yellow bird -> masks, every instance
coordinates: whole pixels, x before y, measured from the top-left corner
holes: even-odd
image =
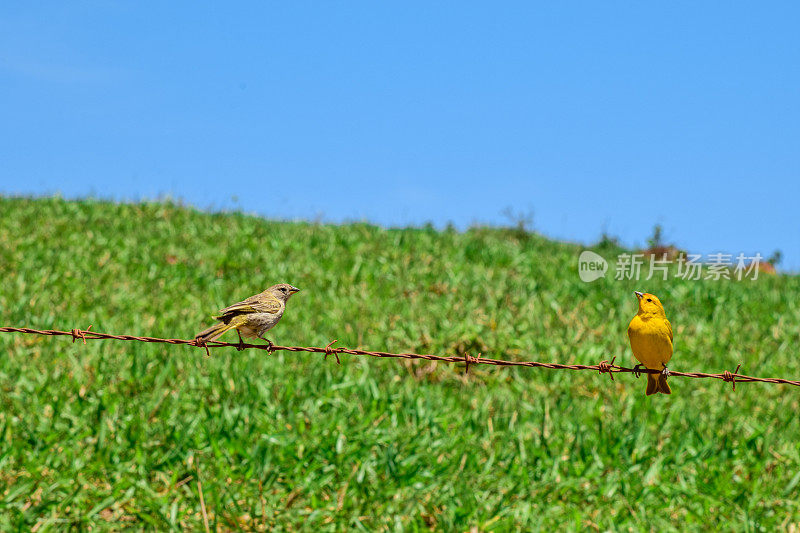
[[[641,364],[637,364],[634,370],[638,370],[643,365],[648,369],[660,370],[660,374],[647,374],[647,383],[646,394],[650,395],[660,392],[666,394],[672,394],[667,381],[669,374],[666,364],[670,361],[673,351],[673,334],[671,324],[667,319],[662,304],[655,295],[635,291],[639,306],[638,312],[631,321],[628,328],[628,334],[632,350],[635,357]]]

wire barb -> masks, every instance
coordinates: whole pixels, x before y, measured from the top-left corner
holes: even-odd
[[[332,345],[338,341],[335,339],[326,345],[325,350],[325,354],[324,359],[327,360],[328,355],[333,355],[336,359],[337,364],[341,366],[340,360],[338,356],[338,348],[332,348]]]
[[[81,339],[84,345],[86,345],[86,339],[85,334],[91,329],[92,325],[90,325],[85,331],[77,328],[72,329],[70,332],[73,338],[73,343],[79,338]]]
[[[598,374],[602,375],[604,373],[608,373],[611,381],[615,381],[612,371],[616,357],[614,355],[610,363],[606,360],[600,361],[597,366],[598,368]]]
[[[465,367],[465,373],[468,374],[469,370],[469,365],[474,362],[474,363],[478,364],[480,363],[480,359],[482,355],[480,352],[477,356],[478,357],[472,358],[468,353],[464,353]]]
[[[737,390],[736,389],[736,377],[741,366],[741,362],[737,367],[735,371],[732,373],[726,370],[723,372],[722,377],[723,381],[727,382],[731,382],[733,391]]]
[[[195,337],[194,341],[194,345],[199,347],[203,347],[206,351],[207,357],[210,357],[210,352],[208,347],[206,341]]]

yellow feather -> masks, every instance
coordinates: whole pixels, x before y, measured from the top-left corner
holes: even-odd
[[[667,319],[661,302],[654,295],[645,293],[639,296],[639,310],[637,314],[631,321],[628,328],[628,334],[632,350],[636,359],[647,368],[661,371],[665,369],[672,356],[673,350],[673,338],[671,324]],[[672,392],[667,383],[666,376],[653,374],[648,374],[648,384],[646,392],[649,395],[658,392],[669,394]]]

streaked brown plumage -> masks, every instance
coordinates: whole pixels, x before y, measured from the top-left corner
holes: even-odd
[[[243,344],[242,335],[249,338],[259,338],[272,344],[271,340],[264,338],[264,334],[278,323],[284,312],[286,304],[291,295],[299,291],[296,287],[284,283],[273,286],[260,293],[222,309],[219,316],[213,317],[221,322],[197,334],[194,339],[204,342],[215,340],[230,329],[236,329],[239,336],[240,344]]]

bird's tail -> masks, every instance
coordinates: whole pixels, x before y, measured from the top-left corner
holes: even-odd
[[[653,374],[647,373],[647,384],[646,395],[650,395],[658,393],[671,394],[671,390],[667,382],[666,376],[662,374]]]
[[[195,340],[201,341],[203,342],[212,341],[216,339],[230,329],[236,327],[236,323],[218,323],[199,333],[195,336]]]

